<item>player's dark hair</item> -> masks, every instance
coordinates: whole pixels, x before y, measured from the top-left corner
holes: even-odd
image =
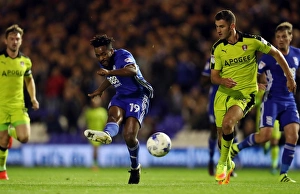
[[[215,16],[215,20],[217,21],[220,20],[224,20],[228,23],[230,24],[235,23],[236,23],[236,18],[232,11],[228,10],[221,10],[223,11],[219,11]]]
[[[112,48],[112,42],[114,42],[114,39],[112,37],[108,37],[105,33],[104,35],[97,35],[90,40],[90,44],[95,47],[106,46],[109,48]]]
[[[287,32],[291,35],[292,34],[293,26],[291,23],[287,22],[282,22],[284,23],[280,23],[276,28],[275,33],[278,31],[282,31],[287,30]]]
[[[9,33],[14,32],[15,33],[19,33],[22,37],[23,33],[23,29],[18,26],[17,24],[13,24],[13,25],[7,28],[5,32],[5,38],[7,38]]]

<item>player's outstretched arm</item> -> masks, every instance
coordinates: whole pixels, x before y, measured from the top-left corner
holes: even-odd
[[[106,90],[110,85],[111,87],[111,84],[106,78],[99,87],[93,92],[87,95],[90,96],[88,97],[95,98],[93,97],[99,96],[101,97],[105,89]]]
[[[35,82],[32,76],[28,76],[30,77],[24,77],[25,84],[29,95],[31,100],[32,105],[32,109],[36,110],[39,109],[39,103],[36,98],[36,91]]]
[[[297,86],[292,73],[289,68],[288,64],[283,55],[279,50],[272,46],[272,47],[269,53],[271,55],[275,58],[277,62],[280,66],[284,72],[285,75],[287,79],[287,87],[289,91],[295,93],[296,91]]]
[[[105,76],[121,76],[128,77],[135,76],[137,74],[137,70],[134,64],[131,64],[124,67],[124,68],[112,70],[103,69],[99,69],[97,72],[98,75]]]

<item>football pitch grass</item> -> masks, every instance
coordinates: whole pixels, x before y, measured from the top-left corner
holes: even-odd
[[[98,194],[102,193],[113,194],[171,194],[211,194],[215,193],[222,194],[234,193],[253,194],[271,194],[275,193],[286,194],[293,194],[300,193],[300,170],[290,170],[289,175],[298,182],[296,183],[281,183],[277,182],[278,175],[272,175],[268,169],[246,168],[235,170],[239,177],[231,178],[229,185],[219,185],[215,182],[214,177],[209,176],[206,168],[197,168],[193,169],[183,168],[142,168],[140,185],[128,185],[127,182],[129,177],[128,168],[101,168],[97,171],[87,168],[50,168],[36,167],[32,168],[16,167],[8,167],[8,175],[11,180],[5,181],[0,181],[0,194],[64,194]]]

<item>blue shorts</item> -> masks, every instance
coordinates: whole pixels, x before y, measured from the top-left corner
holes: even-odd
[[[260,128],[265,127],[273,127],[276,119],[279,121],[280,127],[280,131],[283,131],[283,128],[287,125],[291,123],[300,123],[299,119],[299,115],[295,101],[289,101],[291,102],[285,101],[281,101],[283,102],[272,100],[273,99],[268,99],[261,104],[261,118],[259,126]]]
[[[116,94],[111,100],[109,104],[108,108],[112,106],[117,106],[121,108],[125,111],[125,118],[132,117],[136,118],[139,122],[141,126],[141,124],[145,116],[148,112],[150,100],[148,96],[146,95],[142,95],[138,97],[127,97],[123,95],[118,95]]]

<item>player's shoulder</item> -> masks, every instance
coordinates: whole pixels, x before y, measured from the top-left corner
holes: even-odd
[[[125,65],[130,64],[136,64],[136,62],[133,56],[128,50],[124,49],[118,49],[116,50],[115,51],[115,61],[116,61],[115,65],[118,66],[123,66],[125,63]]]
[[[17,58],[14,59],[18,60],[21,59],[25,61],[30,61],[30,58],[26,55],[23,53],[19,51]],[[0,53],[0,57],[4,57],[4,59],[8,57],[9,56],[6,50],[4,49],[5,50],[1,50]]]
[[[241,34],[243,44],[247,45],[251,45],[263,53],[268,53],[270,50],[272,45],[261,36],[256,34],[242,33]]]
[[[226,44],[227,42],[227,41],[223,39],[220,39],[214,43],[212,47],[211,53],[214,54],[214,53],[217,49],[219,47]]]
[[[300,48],[294,47],[295,46],[290,46],[290,51],[291,51],[296,55],[300,55]]]
[[[26,55],[24,53],[20,52],[19,51],[18,58],[22,64],[23,62],[27,67],[31,67],[32,65],[31,59]]]
[[[22,52],[19,51],[19,56],[24,58],[27,59],[31,59],[29,57]]]
[[[253,44],[257,45],[264,44],[270,46],[271,46],[269,42],[265,40],[262,36],[255,34],[246,33],[242,32],[239,32],[240,37],[239,39],[243,42],[247,44]]]
[[[123,49],[115,49],[115,51],[114,51],[117,56],[128,55],[132,55],[131,52],[127,51],[129,50]]]
[[[261,41],[262,39],[263,38],[259,35],[252,34],[241,32],[238,33],[244,38],[252,40],[253,38],[253,40],[257,40]]]
[[[0,50],[0,56],[5,55],[6,51],[4,50]]]

